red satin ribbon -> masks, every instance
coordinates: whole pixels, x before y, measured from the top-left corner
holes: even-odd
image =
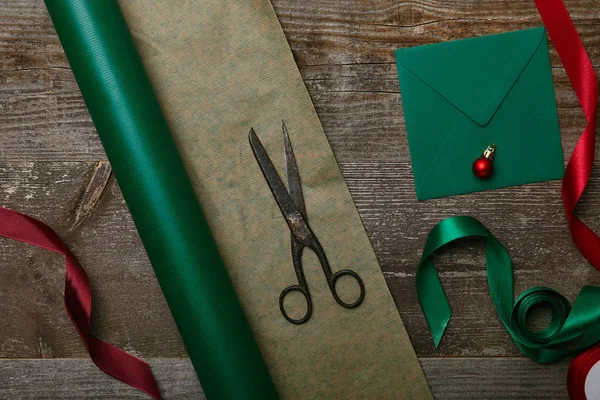
[[[594,161],[596,125],[598,98],[598,81],[591,62],[562,0],[534,0],[537,7],[571,82],[587,120],[587,125],[580,138],[568,163],[562,185],[562,196],[570,231],[574,242],[582,254],[593,265],[600,270],[600,238],[574,215],[575,208],[583,193],[590,177]],[[570,398],[574,400],[585,400],[585,380],[590,370],[600,359],[600,345],[596,345],[573,359],[569,369],[567,383]]]
[[[84,270],[59,237],[53,230],[41,222],[25,215],[0,207],[0,236],[29,244],[64,255],[66,260],[66,272],[64,298],[66,310],[77,330],[94,363],[102,370],[108,374],[148,394],[156,399],[161,399],[161,394],[148,364],[137,358],[117,348],[94,337],[90,333],[90,325],[92,301],[91,287],[87,276]]]
[[[575,357],[572,361],[569,367],[567,381],[567,385],[570,398],[574,400],[586,400],[585,385],[586,379],[593,366],[600,361],[600,344],[598,344]]]
[[[562,197],[571,234],[574,242],[582,254],[593,265],[600,270],[600,238],[574,215],[575,208],[583,193],[590,177],[594,161],[596,124],[598,100],[598,82],[594,69],[569,15],[565,5],[562,0],[535,0],[536,5],[563,64],[582,107],[587,121],[587,125],[580,138],[568,163],[562,185]]]

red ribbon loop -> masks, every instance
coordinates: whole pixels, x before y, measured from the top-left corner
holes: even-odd
[[[22,214],[0,207],[0,236],[29,244],[64,255],[66,260],[66,270],[64,300],[67,313],[75,326],[93,362],[102,370],[108,374],[146,393],[156,399],[161,399],[160,391],[148,364],[137,358],[113,346],[90,335],[90,326],[92,302],[92,296],[89,280],[84,270],[56,233],[46,225],[37,220]]]

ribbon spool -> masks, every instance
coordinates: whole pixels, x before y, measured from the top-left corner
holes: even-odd
[[[544,345],[550,342],[560,331],[564,325],[571,310],[571,306],[566,298],[551,288],[543,287],[535,287],[527,290],[521,294],[515,303],[511,318],[511,330],[525,343],[537,344]],[[531,331],[527,326],[527,317],[531,309],[535,306],[541,304],[546,304],[552,309],[552,319],[543,331]]]
[[[591,346],[600,340],[600,287],[590,286],[583,287],[571,308],[566,298],[554,290],[546,287],[533,287],[523,292],[513,305],[513,288],[512,261],[506,248],[476,218],[465,216],[455,216],[442,221],[431,230],[427,239],[420,264],[416,275],[418,296],[436,347],[437,347],[451,318],[452,312],[432,259],[435,252],[455,241],[466,238],[480,237],[486,239],[486,264],[488,284],[493,302],[502,322],[518,347],[526,356],[540,363],[550,363],[575,354]],[[527,328],[527,315],[532,307],[542,303],[548,304],[552,310],[552,319],[546,328],[538,333]]]
[[[589,400],[586,391],[586,382],[592,369],[600,362],[600,344],[598,344],[575,357],[572,361],[568,370],[567,383],[569,397],[573,400]],[[598,397],[597,393],[594,398]]]

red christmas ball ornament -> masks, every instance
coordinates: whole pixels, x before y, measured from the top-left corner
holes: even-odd
[[[490,178],[493,174],[494,171],[493,160],[495,154],[496,146],[492,144],[486,148],[486,149],[479,158],[474,161],[472,168],[474,175],[478,178],[484,180]]]

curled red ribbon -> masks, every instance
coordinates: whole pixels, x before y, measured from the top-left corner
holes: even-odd
[[[536,5],[567,73],[586,117],[587,124],[568,163],[562,185],[562,196],[570,231],[574,242],[584,257],[600,271],[600,238],[574,215],[574,210],[582,195],[590,177],[594,161],[596,125],[598,98],[598,81],[593,66],[562,0],[535,0]],[[570,398],[576,400],[585,400],[585,380],[593,365],[600,360],[600,345],[596,345],[573,359],[569,369],[567,383]]]
[[[592,64],[562,0],[535,0],[536,5],[558,53],[585,114],[587,124],[568,163],[562,185],[562,196],[570,231],[574,242],[582,254],[593,265],[600,270],[600,238],[574,215],[575,208],[583,193],[590,177],[594,161],[596,124],[598,100],[598,81]]]
[[[148,364],[116,347],[93,337],[90,333],[90,328],[92,297],[89,280],[84,270],[56,233],[46,225],[37,220],[22,214],[0,207],[0,236],[29,244],[64,255],[66,260],[66,272],[64,298],[66,310],[71,320],[75,326],[93,362],[102,370],[108,374],[146,393],[156,399],[161,399],[160,391]]]

